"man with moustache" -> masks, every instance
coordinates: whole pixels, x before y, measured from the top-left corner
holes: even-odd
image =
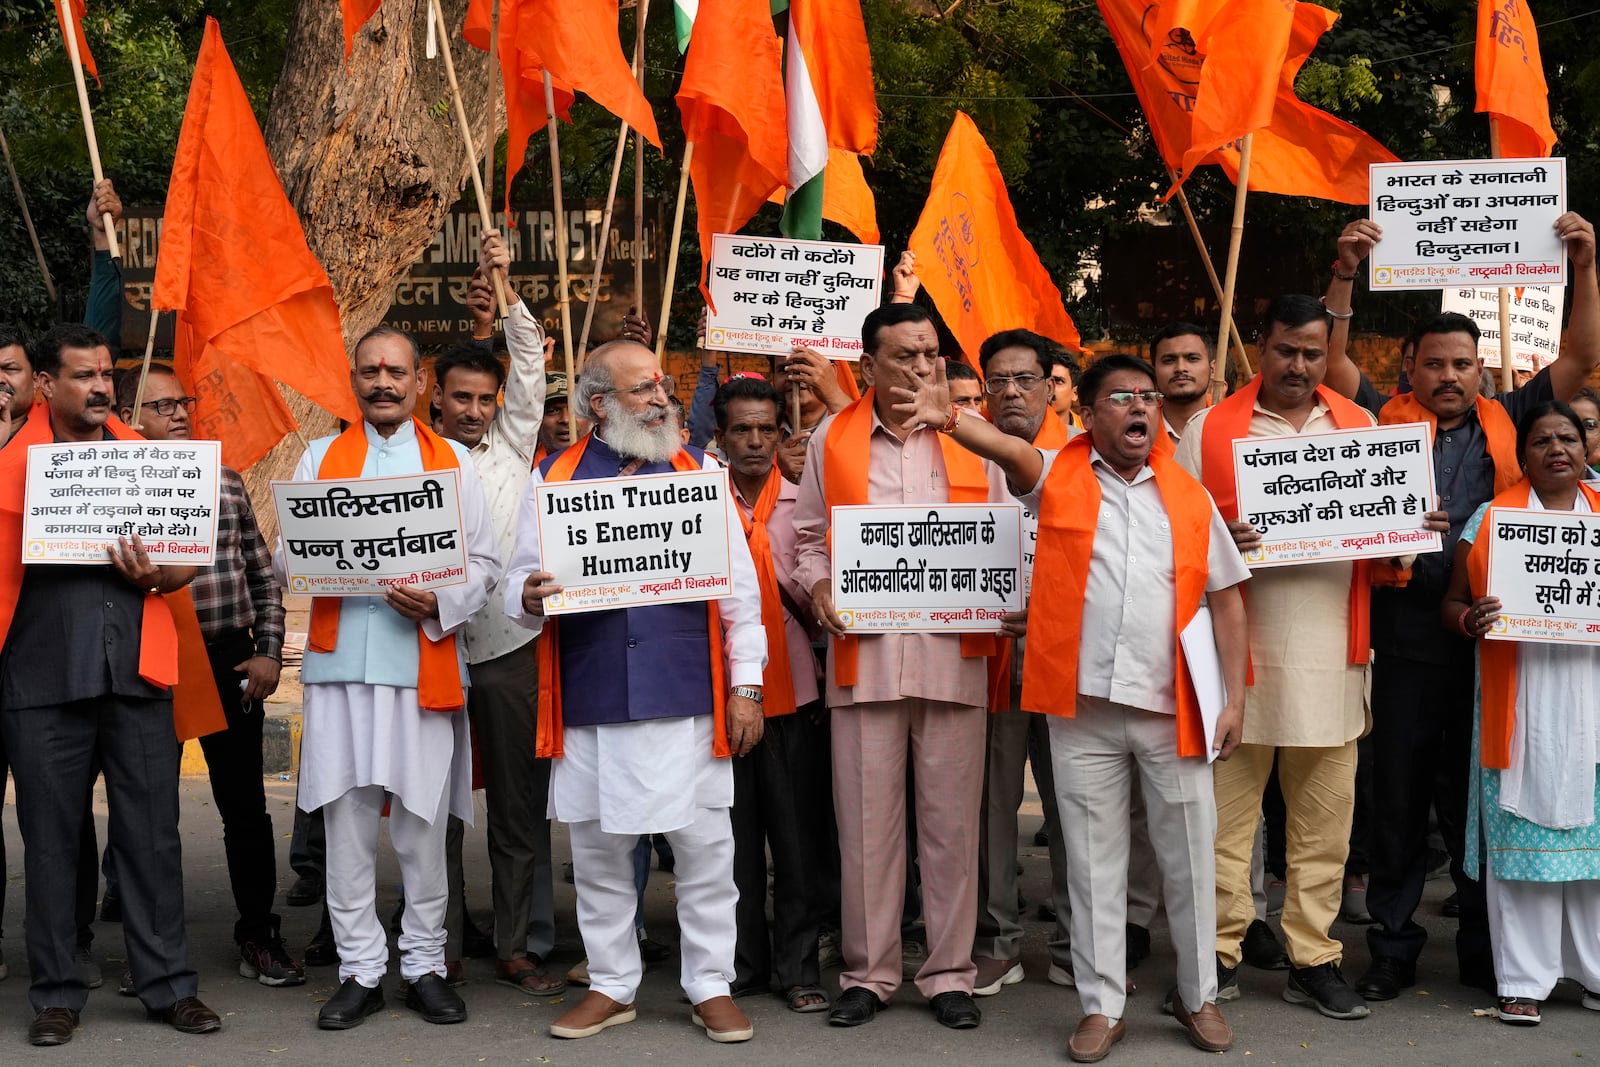
[[[303,666],[304,710],[299,807],[323,810],[327,843],[326,902],[340,961],[340,987],[318,1012],[320,1029],[354,1028],[384,1005],[381,983],[389,965],[386,936],[375,910],[377,845],[384,808],[389,805],[389,833],[400,867],[405,900],[399,944],[403,1002],[430,1024],[465,1022],[466,1006],[445,981],[447,815],[473,820],[468,726],[463,712],[469,678],[460,630],[484,605],[501,570],[483,486],[466,447],[440,438],[413,416],[424,377],[417,348],[409,335],[382,325],[364,335],[355,347],[350,383],[364,418],[338,435],[313,441],[295,468],[294,481],[383,477],[457,470],[468,581],[430,591],[397,583],[382,596],[315,597]],[[273,561],[280,583],[288,580],[281,539]]]
[[[4,446],[26,421],[34,403],[34,374],[29,354],[30,338],[20,327],[0,322],[0,447]]]
[[[1176,320],[1163,328],[1152,337],[1150,361],[1154,371],[1157,390],[1162,393],[1162,428],[1173,443],[1177,443],[1193,417],[1208,406],[1210,386],[1215,369],[1214,341],[1205,334],[1200,326]]]
[[[560,372],[545,372],[545,401],[543,415],[539,428],[533,466],[540,464],[549,456],[561,451],[572,443],[572,425],[569,404],[569,385],[566,375]]]
[[[681,941],[681,981],[694,1021],[717,1043],[748,1041],[754,1030],[728,993],[735,973],[733,838],[729,817],[734,788],[729,756],[746,756],[763,736],[763,673],[767,659],[757,575],[745,539],[734,537],[729,546],[733,592],[718,600],[584,612],[547,619],[544,600],[563,588],[542,565],[537,486],[546,483],[720,468],[715,460],[684,443],[668,399],[674,386],[649,347],[617,340],[591,352],[573,398],[573,414],[594,424],[593,431],[534,471],[523,499],[516,548],[503,586],[506,615],[541,634],[538,754],[554,758],[550,795],[550,815],[570,825],[579,924],[588,958],[590,991],[551,1025],[552,1036],[579,1040],[633,1020],[642,967],[635,925],[634,850],[642,834],[664,833],[673,850]],[[741,514],[728,493],[727,525],[739,529]]]
[[[283,602],[272,572],[271,554],[262,537],[244,484],[237,471],[223,464],[220,469],[216,548],[212,565],[201,569],[189,586],[227,728],[200,738],[217,812],[223,823],[225,856],[237,916],[233,935],[240,954],[239,973],[269,987],[302,985],[305,971],[286,949],[272,905],[277,883],[276,844],[263,786],[263,702],[278,688],[285,630]],[[139,412],[134,409],[140,374],[131,371],[118,381],[117,400],[121,419],[152,441],[190,440],[195,403],[170,365],[151,363]]]
[[[25,845],[27,949],[32,977],[30,1043],[56,1046],[70,1041],[89,992],[78,963],[76,902],[80,843],[96,762],[105,775],[110,809],[110,845],[124,888],[123,922],[135,990],[150,1016],[188,1034],[219,1030],[221,1019],[197,998],[197,977],[187,964],[178,815],[178,759],[171,684],[178,678],[178,627],[171,606],[162,595],[183,588],[195,574],[195,567],[152,564],[137,536],[110,549],[108,566],[22,565],[21,529],[27,449],[37,443],[138,439],[112,415],[112,366],[104,337],[84,327],[62,326],[40,339],[33,354],[40,404],[0,456],[0,717],[16,787],[19,824]]]
[[[1427,422],[1433,431],[1435,487],[1450,523],[1442,552],[1418,556],[1405,573],[1387,573],[1373,596],[1372,754],[1374,806],[1382,815],[1372,827],[1368,908],[1375,922],[1366,935],[1373,962],[1355,986],[1368,1001],[1391,1000],[1416,982],[1416,965],[1428,936],[1414,917],[1427,875],[1425,851],[1430,806],[1436,811],[1461,907],[1456,949],[1461,984],[1496,992],[1483,881],[1463,868],[1475,678],[1473,641],[1438,626],[1441,603],[1449,586],[1459,533],[1480,506],[1521,478],[1514,427],[1524,411],[1551,400],[1571,401],[1600,362],[1600,287],[1597,283],[1594,228],[1571,211],[1556,219],[1555,230],[1565,243],[1572,270],[1572,312],[1558,358],[1519,389],[1485,398],[1479,386],[1489,380],[1478,356],[1479,327],[1464,315],[1442,314],[1419,328],[1404,366],[1412,391],[1389,400],[1379,412],[1379,423]],[[1370,220],[1356,220],[1344,230],[1326,305],[1348,317],[1353,279],[1360,264],[1383,234]],[[1348,395],[1361,372],[1338,345],[1329,366],[1328,379]]]

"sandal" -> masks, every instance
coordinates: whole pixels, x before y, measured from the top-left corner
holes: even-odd
[[[828,1010],[829,1002],[826,993],[818,986],[794,986],[784,992],[788,1009],[797,1013],[816,1013]]]
[[[564,991],[568,985],[567,977],[545,973],[526,956],[515,959],[496,961],[496,981],[535,996],[548,996]]]
[[[1501,1021],[1512,1025],[1525,1026],[1538,1025],[1541,1021],[1541,1002],[1530,998],[1514,997],[1500,997],[1496,1010],[1497,1016]],[[1532,1009],[1520,1011],[1516,1009]]]

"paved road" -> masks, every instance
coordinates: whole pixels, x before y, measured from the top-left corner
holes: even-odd
[[[200,972],[202,998],[225,1017],[220,1034],[188,1038],[145,1020],[137,1002],[114,994],[123,951],[117,926],[97,923],[96,954],[109,982],[93,994],[77,1037],[62,1049],[33,1049],[25,1043],[27,975],[22,940],[23,882],[14,810],[8,801],[2,818],[8,855],[4,953],[13,975],[0,985],[0,1064],[121,1065],[240,1065],[557,1064],[906,1064],[936,1062],[1066,1063],[1064,1044],[1079,1013],[1075,994],[1046,983],[1045,924],[1029,919],[1025,952],[1028,980],[982,1002],[983,1026],[957,1034],[935,1025],[919,995],[908,984],[872,1025],[853,1031],[831,1029],[820,1015],[795,1016],[773,997],[741,1001],[757,1027],[753,1043],[716,1047],[691,1025],[670,963],[646,975],[636,1022],[580,1043],[550,1039],[545,1027],[564,1008],[559,1000],[530,1000],[493,981],[491,961],[468,961],[468,1023],[444,1027],[426,1025],[396,1002],[353,1032],[325,1033],[314,1028],[315,1011],[337,984],[333,969],[316,969],[305,987],[271,990],[238,976],[231,942],[232,910],[218,825],[204,778],[186,778],[181,784],[191,960]],[[1282,975],[1242,970],[1243,999],[1226,1009],[1237,1033],[1234,1063],[1307,1065],[1570,1064],[1575,1058],[1600,1059],[1600,1014],[1582,1010],[1575,986],[1559,989],[1539,1028],[1521,1031],[1471,1013],[1491,999],[1455,984],[1446,922],[1437,915],[1448,881],[1429,882],[1423,917],[1435,937],[1414,993],[1375,1008],[1369,1020],[1337,1023],[1281,1001]],[[1129,1001],[1129,1035],[1106,1062],[1116,1065],[1201,1063],[1174,1022],[1157,1011],[1172,954],[1163,929],[1157,929],[1155,955],[1133,973],[1142,989]],[[489,927],[488,869],[481,822],[466,838],[470,905],[481,926]],[[670,875],[654,872],[646,909],[652,933],[675,940]],[[268,793],[280,840],[280,877],[287,886],[288,833],[293,795],[291,783],[272,781]],[[572,917],[572,888],[557,883],[562,960],[573,961],[582,953]],[[1042,898],[1049,869],[1043,849],[1023,848],[1023,889],[1031,902]],[[285,908],[284,929],[296,952],[315,931],[316,910]],[[1361,930],[1341,925],[1352,976],[1367,963]],[[398,877],[391,858],[385,857],[380,907],[386,916],[397,894]],[[1038,821],[1035,802],[1022,822],[1029,841]],[[558,833],[557,850],[565,856],[566,838]]]

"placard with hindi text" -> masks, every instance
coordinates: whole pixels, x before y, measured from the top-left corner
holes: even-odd
[[[1600,516],[1585,512],[1493,508],[1477,536],[1489,538],[1488,594],[1501,600],[1501,612],[1488,633],[1487,639],[1568,643],[1600,644]]]
[[[832,359],[857,361],[862,347],[861,327],[865,317],[879,306],[883,264],[883,246],[780,239],[715,233],[707,280],[711,303],[706,342],[708,349],[762,353],[787,353],[795,346],[814,349]]]

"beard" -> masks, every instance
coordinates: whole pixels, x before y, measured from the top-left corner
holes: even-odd
[[[607,445],[620,456],[650,463],[667,463],[683,446],[677,417],[670,407],[653,405],[639,412],[620,410],[604,421],[604,439]],[[665,415],[656,426],[649,425],[650,420]]]

